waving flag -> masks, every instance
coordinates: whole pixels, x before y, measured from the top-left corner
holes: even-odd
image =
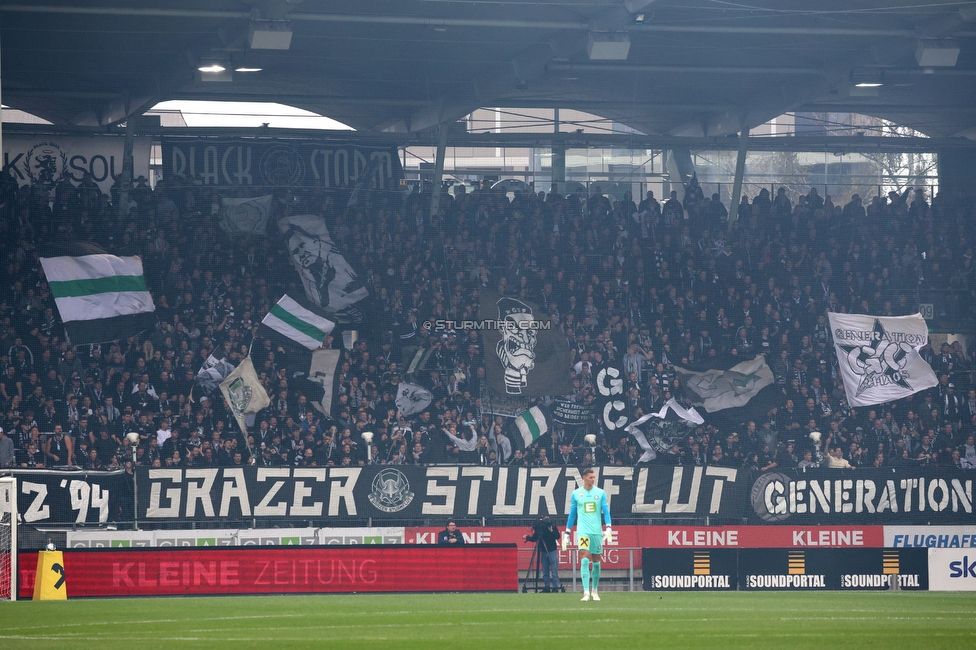
[[[79,254],[39,258],[69,339],[74,345],[101,343],[123,339],[151,328],[155,323],[155,305],[146,285],[141,258],[137,257],[119,257],[107,254],[96,246],[76,243],[68,249]]]
[[[341,355],[340,350],[318,349],[313,352],[308,375],[305,385],[315,389],[305,391],[312,405],[323,414],[331,418],[333,405],[338,399],[338,389],[339,383],[337,377],[340,369],[339,362]]]
[[[517,427],[521,435],[525,447],[527,447],[549,431],[549,426],[547,418],[541,409],[537,406],[533,406],[522,413],[515,421]]]
[[[931,367],[921,357],[917,351],[929,341],[927,325],[920,314],[898,317],[879,317],[860,315],[828,313],[828,315],[840,372],[849,404],[856,407],[878,404],[896,400],[937,385],[938,381]]]
[[[357,304],[369,295],[363,282],[343,256],[332,239],[323,218],[313,215],[296,215],[278,219],[278,228],[286,235],[293,265],[300,275],[307,298],[340,323],[362,323],[365,316]]]
[[[267,334],[269,330],[289,340],[310,350],[318,349],[325,339],[334,330],[335,323],[321,315],[311,308],[303,306],[297,301],[285,294],[271,309],[262,321],[262,333]]]
[[[625,431],[633,435],[644,452],[637,463],[647,462],[655,459],[658,453],[666,453],[673,444],[679,444],[688,433],[692,431],[700,424],[704,424],[704,419],[694,408],[685,409],[672,397],[658,412],[646,414],[626,427]],[[641,429],[642,425],[646,428],[647,432]]]
[[[229,361],[223,358],[218,359],[211,353],[196,375],[195,384],[202,396],[209,396],[228,376],[232,374],[235,369],[234,365]]]
[[[273,196],[269,194],[264,196],[249,198],[222,198],[222,204],[220,226],[224,231],[231,235],[242,234],[265,234],[269,217]]]
[[[502,395],[524,397],[558,396],[572,393],[571,358],[568,342],[565,335],[551,323],[549,317],[534,303],[510,297],[502,297],[484,289],[481,294],[481,318],[494,321],[496,326],[484,330],[484,352],[487,382],[493,392]]]
[[[764,388],[774,383],[774,377],[763,356],[759,355],[753,359],[741,362],[725,370],[711,369],[699,372],[676,367],[675,371],[682,381],[686,394],[695,406],[702,406],[709,414],[731,408],[744,406]]]
[[[422,411],[428,407],[432,401],[432,394],[423,387],[412,384],[400,383],[398,387],[395,401],[401,415],[408,417]]]
[[[220,389],[230,408],[242,432],[246,439],[247,433],[247,415],[255,414],[270,404],[270,398],[257,377],[251,358],[247,356],[237,368],[220,383]]]

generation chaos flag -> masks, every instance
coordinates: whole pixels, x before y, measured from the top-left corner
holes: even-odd
[[[219,387],[246,439],[247,433],[246,415],[256,413],[270,404],[270,398],[258,378],[250,357],[246,357],[237,368],[220,383]]]
[[[766,387],[774,384],[774,377],[762,354],[753,359],[741,362],[725,370],[713,369],[694,371],[676,366],[675,371],[684,386],[685,394],[690,398],[693,405],[703,407],[709,414],[726,409],[744,406]]]
[[[365,285],[338,249],[331,237],[323,218],[313,215],[296,215],[278,219],[278,227],[287,237],[291,261],[300,275],[307,299],[339,323],[360,323],[364,321],[364,313],[356,305],[369,295]]]
[[[319,348],[335,327],[335,323],[319,314],[317,309],[304,306],[286,294],[275,304],[261,322],[260,334],[274,339],[276,335],[285,338],[290,342],[312,350]]]
[[[704,419],[694,408],[685,409],[673,398],[666,402],[658,412],[646,414],[626,427],[625,431],[634,436],[644,452],[637,463],[648,462],[655,459],[658,454],[668,452],[673,444],[679,443],[699,425],[704,423]],[[646,434],[642,427],[647,429]]]
[[[119,257],[108,254],[96,246],[84,243],[75,243],[64,248],[65,255],[39,258],[68,338],[73,345],[103,343],[127,338],[155,326],[155,305],[146,285],[141,258],[137,257]]]
[[[483,321],[492,321],[497,325],[483,330],[485,342],[484,352],[488,386],[496,393],[513,396],[532,397],[565,395],[572,392],[571,369],[571,358],[568,341],[535,303],[501,296],[485,290],[481,294],[481,317]]]
[[[920,314],[898,317],[879,317],[861,315],[828,313],[839,368],[849,404],[854,407],[874,405],[896,400],[937,385],[938,381],[931,367],[921,357],[917,351],[929,341],[927,325]]]
[[[231,235],[244,234],[266,234],[269,217],[273,196],[269,194],[264,196],[249,198],[223,198],[219,226],[227,233]]]

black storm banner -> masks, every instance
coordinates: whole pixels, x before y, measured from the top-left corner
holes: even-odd
[[[177,175],[197,177],[204,186],[251,186],[351,188],[357,185],[362,173],[372,174],[371,187],[378,190],[396,190],[404,174],[395,147],[370,147],[346,141],[301,141],[280,139],[244,140],[232,139],[198,140],[163,137],[162,144],[164,178]]]

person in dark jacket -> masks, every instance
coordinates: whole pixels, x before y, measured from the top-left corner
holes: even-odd
[[[558,554],[558,542],[561,535],[557,525],[552,522],[549,516],[544,516],[532,525],[532,534],[522,536],[526,542],[536,542],[544,583],[543,593],[555,593],[560,591],[560,582],[558,572],[559,559]]]
[[[452,520],[449,520],[445,529],[438,534],[438,545],[445,546],[457,546],[464,545],[465,541],[462,534],[457,528],[456,522]]]

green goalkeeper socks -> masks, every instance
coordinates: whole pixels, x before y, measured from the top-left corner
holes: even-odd
[[[587,558],[582,558],[581,561],[581,575],[583,590],[585,592],[590,592],[590,560]]]
[[[594,592],[598,590],[601,572],[601,563],[592,562],[592,589]]]

